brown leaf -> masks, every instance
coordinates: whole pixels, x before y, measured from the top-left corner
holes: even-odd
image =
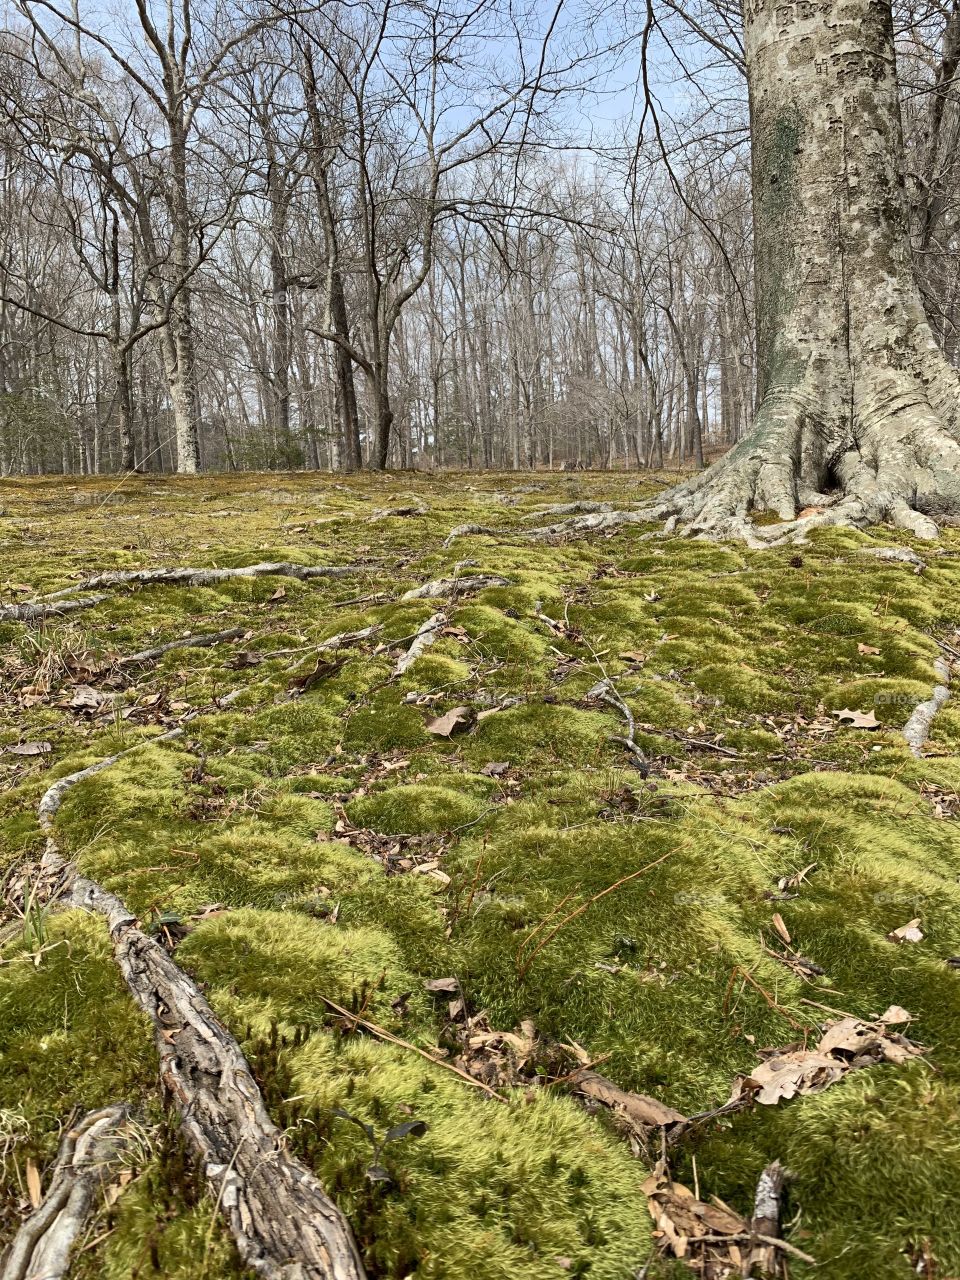
[[[464,706],[453,709],[441,716],[427,722],[425,727],[427,732],[436,736],[449,737],[459,730],[469,727],[474,718],[471,708]]]
[[[619,658],[629,663],[636,664],[641,664],[645,662],[647,655],[643,652],[632,650],[623,651],[618,654]]]
[[[799,511],[796,518],[799,519],[804,519],[823,512],[824,507],[815,505],[811,505],[803,508]]]
[[[608,1079],[585,1067],[575,1072],[570,1078],[570,1083],[577,1091],[594,1100],[601,1102],[624,1115],[635,1124],[644,1128],[665,1127],[686,1122],[686,1116],[652,1097],[624,1090]]]
[[[269,602],[276,602],[284,599],[287,594],[285,587],[281,585],[276,590],[269,598]]]
[[[775,913],[772,917],[772,923],[776,931],[784,943],[789,946],[791,943],[791,936],[784,921],[779,913]]]
[[[8,753],[21,756],[34,756],[49,753],[52,749],[52,743],[45,741],[29,741],[27,742],[9,745],[4,749]]]
[[[867,712],[845,708],[831,713],[838,718],[842,724],[859,729],[876,729],[882,727],[872,711]]]
[[[880,654],[881,650],[878,648],[862,643],[858,643],[857,650],[859,655],[870,656],[876,656]]]
[[[482,775],[490,777],[498,777],[505,773],[510,767],[509,762],[488,762],[480,771]]]

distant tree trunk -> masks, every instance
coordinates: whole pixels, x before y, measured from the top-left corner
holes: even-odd
[[[864,524],[886,519],[920,536],[936,536],[935,517],[960,514],[960,381],[938,350],[925,316],[912,268],[904,190],[904,154],[889,0],[806,0],[785,6],[777,0],[749,0],[745,7],[745,44],[751,105],[760,405],[754,429],[733,451],[704,474],[667,494],[657,510],[706,531],[773,540],[828,523]],[[753,528],[745,519],[749,510],[772,510],[789,523],[807,506],[825,508],[794,525]]]

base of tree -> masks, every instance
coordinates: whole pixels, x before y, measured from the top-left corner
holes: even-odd
[[[798,394],[770,396],[761,407],[753,432],[709,468],[671,488],[655,500],[632,511],[610,511],[582,515],[532,532],[539,537],[609,529],[623,524],[666,521],[666,531],[707,539],[736,539],[758,548],[803,541],[816,528],[840,525],[859,528],[887,522],[922,539],[936,539],[940,524],[960,521],[960,444],[926,402],[891,401],[877,410],[857,432],[829,430],[817,419],[813,405]],[[761,524],[751,517],[772,512],[778,520]]]

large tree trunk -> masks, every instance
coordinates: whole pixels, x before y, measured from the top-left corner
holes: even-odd
[[[752,122],[759,386],[759,405],[755,429],[717,465],[674,490],[647,513],[675,517],[695,531],[775,541],[826,523],[866,524],[886,520],[924,537],[936,536],[936,518],[960,515],[960,380],[939,351],[927,322],[912,271],[904,189],[904,157],[889,0],[745,0],[745,35]],[[751,526],[750,510],[774,510],[787,525]],[[819,508],[797,521],[801,508]]]

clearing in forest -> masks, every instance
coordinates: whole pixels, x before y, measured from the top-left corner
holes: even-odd
[[[243,476],[171,480],[3,482],[0,822],[7,919],[0,972],[0,1240],[10,1240],[45,1187],[64,1125],[94,1107],[131,1103],[139,1135],[74,1260],[73,1277],[211,1279],[247,1273],[160,1083],[153,1031],[123,982],[102,917],[47,907],[40,862],[47,836],[78,873],[117,895],[198,987],[243,1051],[291,1154],[311,1168],[351,1225],[369,1277],[471,1280],[658,1277],[737,1274],[760,1172],[775,1159],[789,1170],[774,1270],[829,1280],[953,1275],[960,1269],[960,840],[960,706],[948,700],[911,750],[902,726],[948,675],[960,612],[960,537],[949,529],[934,547],[886,530],[821,529],[804,545],[761,550],[655,535],[641,524],[565,542],[529,536],[571,503],[631,504],[645,495],[635,478],[604,476]],[[278,573],[94,585],[59,602],[101,597],[88,607],[19,619],[10,607],[109,571],[270,565]],[[55,781],[122,751],[117,762],[61,791],[44,831],[36,810]],[[710,1208],[680,1205],[658,1162],[665,1154],[672,1177]],[[347,570],[299,577],[293,566]]]

